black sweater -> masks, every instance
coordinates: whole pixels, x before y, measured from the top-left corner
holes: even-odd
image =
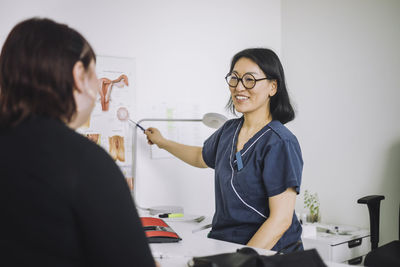
[[[120,170],[108,154],[100,147],[58,121],[34,116],[13,128],[0,130],[0,266],[92,266],[139,267],[154,266],[154,262],[128,187]]]

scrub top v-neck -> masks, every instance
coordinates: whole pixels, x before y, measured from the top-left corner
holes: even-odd
[[[216,208],[209,237],[242,244],[246,244],[269,216],[268,198],[279,194],[292,186],[299,194],[303,162],[300,147],[296,137],[279,121],[273,120],[247,141],[239,152],[240,156],[236,154],[237,138],[243,123],[243,117],[228,121],[204,142],[202,154],[205,162],[208,166],[215,169],[215,194]],[[291,226],[272,249],[277,251],[289,244],[300,240],[301,234],[301,226],[294,213]]]

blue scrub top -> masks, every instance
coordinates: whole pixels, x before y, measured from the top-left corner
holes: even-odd
[[[204,142],[202,153],[205,163],[211,168],[215,168],[215,192],[216,208],[209,237],[241,244],[246,244],[269,216],[268,198],[279,194],[292,186],[299,194],[303,164],[300,146],[296,137],[279,121],[273,120],[250,139],[244,146],[240,153],[243,166],[237,162],[236,155],[237,139],[244,120],[243,118],[229,120]],[[292,224],[272,249],[279,250],[294,242],[301,240],[302,229],[296,215],[293,214]]]

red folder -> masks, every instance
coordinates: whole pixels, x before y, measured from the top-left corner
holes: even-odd
[[[145,233],[149,241],[149,243],[164,243],[177,242],[181,240],[181,239],[177,234],[171,227],[166,224],[164,220],[158,218],[148,217],[141,217],[141,221],[144,228]]]

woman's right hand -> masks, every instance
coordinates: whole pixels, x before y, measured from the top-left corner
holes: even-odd
[[[207,166],[202,157],[202,147],[195,146],[191,146],[178,143],[163,137],[158,129],[150,127],[144,133],[146,134],[149,145],[156,144],[160,148],[167,151],[176,157],[193,166],[201,168],[206,168]]]
[[[162,148],[162,145],[166,140],[161,134],[159,130],[156,128],[150,127],[149,129],[148,127],[144,133],[146,134],[148,142],[148,144],[152,145],[155,144],[160,148]]]

